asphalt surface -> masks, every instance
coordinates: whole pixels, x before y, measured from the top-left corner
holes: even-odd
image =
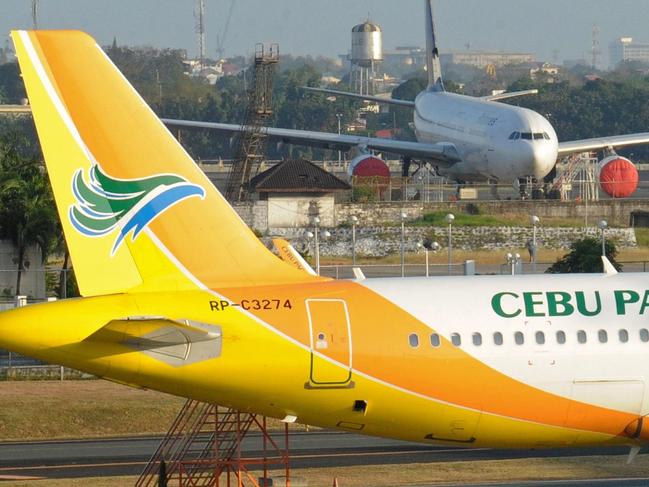
[[[445,448],[337,432],[316,431],[312,432],[295,432],[290,435],[291,468],[326,467],[443,462],[604,455],[620,455],[620,463],[625,462],[626,448],[533,450],[501,450]],[[139,474],[159,443],[161,437],[123,438],[87,440],[0,443],[0,477],[13,475],[30,477],[65,478],[129,475]],[[552,482],[497,484],[487,485],[530,486],[559,486],[610,485],[649,486],[649,477],[645,479],[614,479],[603,482],[591,480],[585,482]],[[242,445],[244,455],[254,455],[259,447],[259,435],[252,433],[247,436]],[[274,437],[278,444],[283,445],[283,435],[278,434]]]

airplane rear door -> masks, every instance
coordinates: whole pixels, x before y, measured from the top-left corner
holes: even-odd
[[[309,387],[351,387],[352,365],[352,345],[351,326],[346,302],[341,299],[306,299],[306,306],[308,318],[311,354],[310,364]]]

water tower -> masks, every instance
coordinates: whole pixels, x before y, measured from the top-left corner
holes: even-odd
[[[352,46],[350,59],[351,63],[350,85],[354,92],[362,94],[373,94],[376,69],[383,59],[382,52],[382,34],[379,26],[368,21],[361,24],[357,25],[352,28]]]

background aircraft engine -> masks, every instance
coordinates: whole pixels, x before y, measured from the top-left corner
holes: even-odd
[[[388,165],[382,159],[371,154],[362,154],[351,160],[348,171],[350,176],[354,176],[360,178],[390,178],[390,171]]]
[[[630,160],[618,155],[612,155],[599,162],[600,174],[599,179],[602,190],[610,196],[614,198],[625,198],[631,196],[637,189],[639,177],[638,172],[635,166]]]

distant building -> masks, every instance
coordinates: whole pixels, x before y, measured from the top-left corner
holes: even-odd
[[[286,160],[259,174],[250,181],[251,188],[258,193],[260,201],[267,201],[267,227],[305,227],[310,225],[313,217],[319,217],[321,226],[334,226],[334,196],[337,192],[350,190],[349,184],[327,171],[306,160]]]
[[[489,65],[500,67],[513,64],[532,63],[536,60],[532,53],[515,53],[484,51],[453,51],[440,54],[440,59],[443,64],[462,64],[474,66],[480,69],[484,69]]]
[[[557,82],[559,76],[559,72],[560,68],[558,66],[548,63],[538,62],[540,63],[533,63],[530,67],[529,71],[529,75],[532,80],[544,80],[549,83]]]
[[[389,64],[394,64],[417,67],[426,65],[426,52],[423,48],[414,46],[401,46],[391,50],[384,50],[383,55],[384,61]]]
[[[649,43],[642,43],[634,42],[632,37],[622,37],[610,44],[609,49],[610,68],[614,68],[619,64],[623,62],[636,62],[649,63]]]

